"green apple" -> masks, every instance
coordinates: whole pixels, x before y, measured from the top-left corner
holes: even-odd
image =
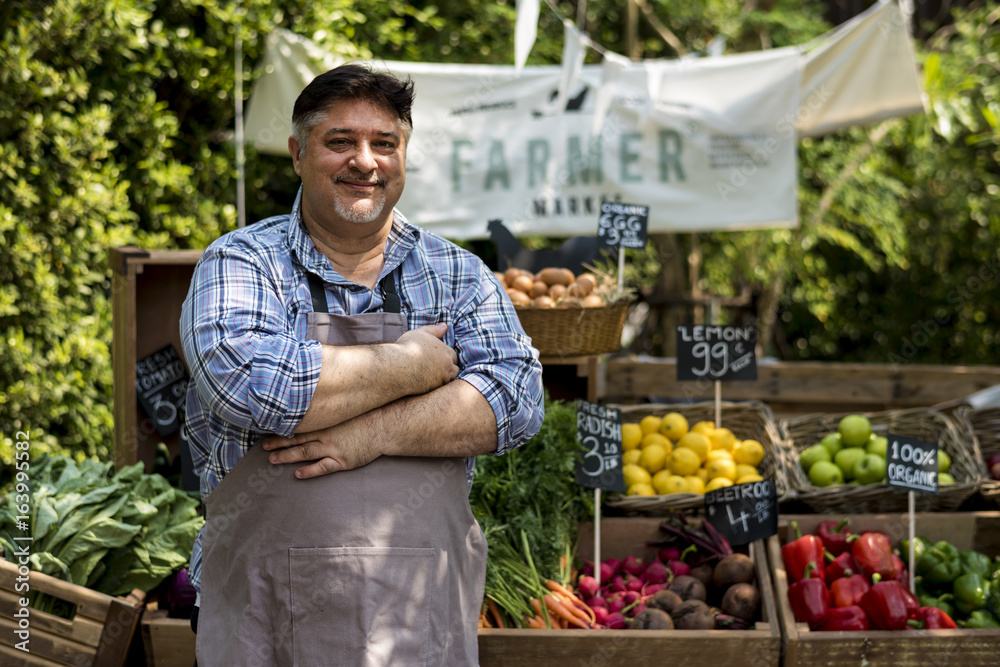
[[[830,433],[823,438],[819,444],[826,448],[829,452],[831,457],[835,456],[837,452],[841,450],[843,446],[841,441],[841,437],[839,433]]]
[[[887,447],[888,443],[887,438],[873,434],[866,445],[866,451],[870,454],[876,454],[880,456],[884,459],[887,457]]]
[[[844,482],[843,472],[837,465],[829,461],[818,461],[809,469],[809,478],[811,483],[818,487],[823,487],[841,484]]]
[[[854,467],[858,461],[867,456],[867,452],[862,447],[846,447],[838,452],[834,458],[834,463],[841,468],[845,480],[849,481],[854,478]]]
[[[872,433],[870,421],[863,415],[854,414],[843,417],[839,423],[838,429],[842,442],[845,447],[860,447],[865,445],[868,441]]]
[[[877,454],[868,453],[855,463],[852,472],[855,479],[862,484],[870,484],[881,482],[886,473],[886,463],[885,459]]]
[[[946,473],[950,468],[951,464],[951,460],[949,455],[944,450],[939,448],[938,451],[938,473]]]
[[[808,473],[813,465],[818,462],[830,462],[832,458],[830,454],[826,448],[820,444],[816,444],[809,447],[802,451],[798,457],[803,469]]]
[[[938,478],[938,485],[946,485],[955,484],[956,482],[952,475],[945,473],[939,473]]]

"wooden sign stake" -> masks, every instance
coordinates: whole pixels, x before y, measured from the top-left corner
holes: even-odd
[[[594,488],[595,498],[594,505],[595,509],[594,516],[594,569],[598,587],[602,586],[600,562],[601,564],[601,554],[600,550],[601,542],[601,533],[600,529],[601,523],[601,488]]]
[[[915,519],[915,492],[911,490],[908,494],[909,547],[909,552],[908,557],[909,561],[908,580],[909,588],[910,592],[915,594]]]

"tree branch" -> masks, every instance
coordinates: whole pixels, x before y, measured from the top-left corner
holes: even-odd
[[[656,17],[651,8],[644,0],[634,0],[636,4],[641,10],[650,24],[659,34],[664,41],[680,56],[688,55],[688,51],[683,46],[679,38]]]

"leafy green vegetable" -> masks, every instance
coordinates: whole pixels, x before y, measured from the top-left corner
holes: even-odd
[[[32,569],[111,595],[125,595],[136,587],[148,592],[175,571],[186,566],[195,538],[204,522],[197,512],[198,501],[187,493],[174,487],[160,474],[144,475],[142,463],[114,471],[112,464],[86,459],[78,463],[69,457],[44,454],[33,462],[31,473],[32,494],[30,524],[33,540],[30,560]],[[12,536],[24,534],[18,529],[15,497],[11,492],[0,503],[0,542],[6,558],[13,559],[16,547]],[[60,610],[57,600],[41,598],[32,604],[37,608],[56,612]]]
[[[593,515],[593,492],[574,483],[575,466],[580,454],[575,403],[550,400],[546,397],[545,418],[538,434],[521,447],[498,457],[489,455],[477,457],[475,481],[470,497],[472,509],[486,536],[489,546],[485,591],[519,628],[523,625],[523,615],[531,612],[530,599],[538,595],[529,586],[509,584],[533,579],[537,588],[540,579],[551,579],[565,583],[568,579],[580,523]]]

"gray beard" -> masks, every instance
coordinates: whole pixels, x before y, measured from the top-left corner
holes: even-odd
[[[356,200],[351,207],[342,198],[335,198],[334,204],[335,212],[344,219],[354,224],[367,224],[376,221],[382,213],[386,202],[384,190],[380,189],[371,200]]]

